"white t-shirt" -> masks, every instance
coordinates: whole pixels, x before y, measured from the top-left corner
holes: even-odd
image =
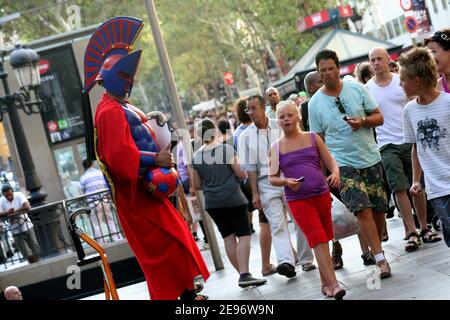
[[[268,120],[268,129],[258,129],[254,123],[247,128],[239,137],[238,144],[238,155],[241,167],[245,171],[257,172],[258,177],[259,179],[268,177],[269,169],[269,156],[268,156],[271,145],[282,136],[283,132],[278,126],[278,120],[270,118]]]
[[[450,194],[450,94],[442,92],[433,102],[427,105],[419,105],[416,100],[411,101],[406,105],[403,119],[404,129],[404,143],[417,143],[417,150],[419,161],[423,170],[425,179],[425,187],[428,195],[428,199],[438,198]]]
[[[10,218],[11,224],[11,228],[14,234],[16,234],[27,231],[32,228],[33,228],[33,224],[29,218],[27,212]],[[20,209],[27,200],[24,194],[20,192],[14,192],[14,197],[13,201],[8,201],[3,195],[0,199],[0,208],[2,212],[7,212],[11,209],[17,210]]]
[[[374,78],[373,78],[366,83],[367,88],[376,101],[384,117],[384,125],[376,127],[377,141],[379,149],[380,148],[388,144],[392,144],[399,145],[403,144],[403,125],[402,121],[403,115],[403,111],[408,99],[400,85],[400,78],[398,74],[391,73],[392,79],[388,86],[382,87],[376,84]]]

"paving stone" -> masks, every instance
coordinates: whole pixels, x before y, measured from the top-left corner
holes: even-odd
[[[450,250],[443,241],[430,244],[423,244],[417,251],[410,253],[405,252],[404,247],[406,242],[402,239],[404,235],[403,223],[398,217],[387,220],[389,235],[389,241],[383,244],[383,249],[392,269],[392,277],[378,281],[374,281],[376,266],[363,266],[360,247],[357,236],[353,236],[342,240],[344,268],[335,272],[337,278],[343,288],[347,290],[346,300],[432,300],[437,299],[450,300]],[[215,271],[213,261],[209,250],[203,250],[202,254],[212,276],[206,283],[203,293],[215,300],[331,300],[320,293],[320,278],[318,269],[303,273],[300,266],[296,266],[297,276],[291,279],[276,274],[266,277],[267,284],[257,287],[251,287],[243,289],[238,286],[238,273],[233,268],[227,259],[220,235],[216,229],[225,270]],[[255,214],[254,225],[257,233],[253,234],[250,262],[250,272],[256,277],[261,277],[261,267],[258,234],[259,230],[257,218]],[[118,289],[120,299],[131,300],[144,300],[149,298],[145,282]],[[105,295],[97,295],[86,298],[88,300],[103,300]],[[275,252],[272,247],[271,258],[272,263],[276,264]],[[293,230],[293,223],[289,223],[289,229]],[[292,241],[296,242],[292,231]],[[202,248],[202,240],[197,243]]]

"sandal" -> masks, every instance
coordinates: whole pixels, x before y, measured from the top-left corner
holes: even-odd
[[[322,285],[321,290],[322,294],[325,296],[329,297],[333,297],[332,291],[330,289],[327,285]]]
[[[264,270],[260,273],[262,273],[262,276],[268,276],[276,273],[277,271],[276,272],[276,267],[274,265],[270,264],[270,268],[268,270],[264,271]]]
[[[194,298],[194,301],[203,300],[207,300],[210,298],[206,295],[200,294],[196,294],[198,295]]]
[[[416,233],[418,232],[412,232],[407,236],[408,241],[405,247],[405,251],[408,252],[412,252],[418,249],[421,243],[420,242],[420,236]],[[412,237],[416,237],[417,240],[411,240]]]
[[[338,285],[332,289],[332,295],[335,299],[336,300],[342,300],[342,298],[346,295],[346,291]]]
[[[343,261],[341,256],[333,256],[332,258],[333,266],[334,270],[338,270],[343,268]]]
[[[424,243],[431,243],[436,242],[442,240],[442,238],[437,234],[432,232],[430,229],[426,228],[426,229],[421,230],[420,235]],[[428,236],[425,235],[429,234],[428,235]]]
[[[334,241],[332,247],[332,259],[334,270],[342,269],[344,264],[343,265],[342,254],[343,254],[341,245],[339,241]]]
[[[195,282],[194,285],[194,289],[193,289],[196,294],[202,291],[204,287],[202,283],[198,282]]]
[[[307,263],[303,265],[302,266],[302,270],[306,272],[309,271],[316,269],[316,266],[312,263]]]

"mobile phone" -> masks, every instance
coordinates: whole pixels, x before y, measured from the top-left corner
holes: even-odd
[[[297,182],[301,182],[305,181],[305,177],[303,176],[302,176],[299,178],[294,180]]]
[[[349,119],[346,114],[342,119],[345,121],[348,121]]]

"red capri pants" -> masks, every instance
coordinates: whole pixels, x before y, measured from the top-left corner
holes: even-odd
[[[331,215],[331,196],[329,192],[324,193],[324,194],[306,199],[296,200],[288,202],[289,207],[296,222],[303,232],[309,244],[310,248],[314,248],[317,244],[328,242],[334,238]]]

